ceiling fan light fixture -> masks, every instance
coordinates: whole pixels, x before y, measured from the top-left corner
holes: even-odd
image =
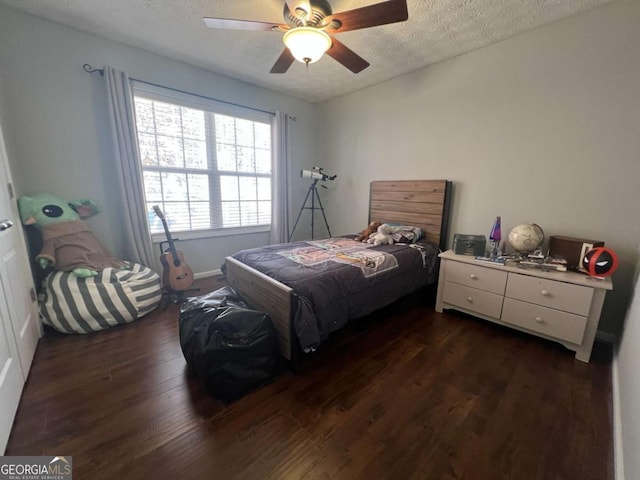
[[[331,47],[332,43],[330,36],[322,30],[312,27],[303,26],[291,29],[284,34],[284,43],[291,52],[294,58],[301,62],[306,64],[313,63],[319,60],[326,51]]]

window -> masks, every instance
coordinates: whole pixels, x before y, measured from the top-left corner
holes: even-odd
[[[211,100],[146,85],[135,82],[133,88],[137,130],[146,203],[151,234],[164,232],[160,219],[153,212],[153,205],[159,205],[163,211],[172,232],[210,232],[216,230],[248,227],[269,226],[271,222],[271,115],[265,113],[219,103]]]

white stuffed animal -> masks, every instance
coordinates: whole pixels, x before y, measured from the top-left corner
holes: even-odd
[[[367,243],[373,244],[375,245],[388,244],[390,245],[394,243],[394,241],[392,237],[392,233],[394,233],[394,227],[387,224],[383,224],[378,227],[377,231],[369,236]]]

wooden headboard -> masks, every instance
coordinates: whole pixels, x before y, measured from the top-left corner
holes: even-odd
[[[403,180],[399,181],[377,181],[371,182],[370,197],[369,222],[376,221],[384,223],[397,223],[419,227],[426,231],[427,239],[439,245],[441,250],[446,250],[452,182],[445,180]]]

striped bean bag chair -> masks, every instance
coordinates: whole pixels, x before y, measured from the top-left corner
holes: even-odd
[[[41,316],[44,323],[63,333],[74,334],[84,334],[131,322],[155,309],[161,300],[162,292],[160,277],[154,271],[143,265],[132,263],[129,269],[106,268],[93,277],[83,278],[77,277],[71,272],[53,272],[43,281],[45,300],[41,304]]]

